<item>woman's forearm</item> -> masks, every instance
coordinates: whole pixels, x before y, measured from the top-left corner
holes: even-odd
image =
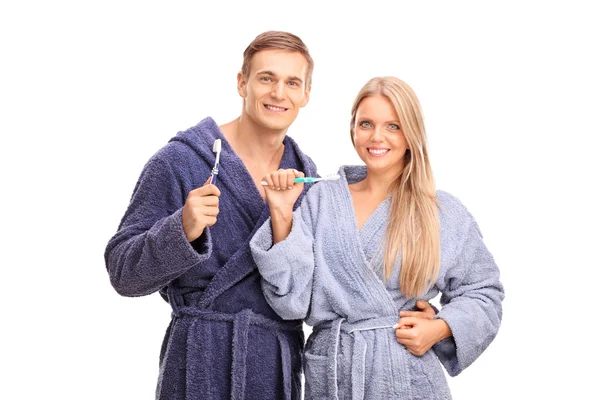
[[[273,235],[273,244],[276,244],[286,239],[291,231],[292,226],[293,214],[293,208],[287,209],[272,209],[270,215],[271,213],[271,220]]]

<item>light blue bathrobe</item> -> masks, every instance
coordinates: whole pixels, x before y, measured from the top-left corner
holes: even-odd
[[[442,308],[436,317],[446,320],[454,336],[439,343],[421,357],[414,356],[396,340],[393,326],[398,320],[398,311],[414,309],[416,300],[403,297],[398,288],[400,257],[391,278],[384,284],[382,276],[383,248],[390,202],[389,198],[380,204],[362,228],[358,230],[348,184],[365,179],[366,167],[345,166],[340,169],[341,180],[317,183],[309,190],[300,207],[294,212],[292,230],[287,239],[273,246],[271,221],[267,220],[250,242],[252,253],[263,279],[262,286],[268,302],[283,319],[303,319],[314,328],[307,342],[304,355],[305,393],[307,399],[450,399],[451,395],[439,359],[452,377],[468,366],[486,349],[498,331],[502,314],[501,304],[504,294],[496,264],[483,242],[476,222],[459,200],[447,193],[438,191],[437,196],[440,203],[441,251],[440,272],[434,286],[422,299],[429,300],[441,293]]]

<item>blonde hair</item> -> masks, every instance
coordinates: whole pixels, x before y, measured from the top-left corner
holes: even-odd
[[[280,31],[268,31],[260,34],[251,42],[245,50],[243,56],[243,62],[241,71],[245,78],[248,78],[250,70],[250,65],[253,57],[258,51],[273,49],[283,50],[293,52],[298,52],[304,56],[308,64],[306,75],[306,88],[310,87],[312,82],[312,74],[314,66],[314,62],[305,43],[297,36],[291,33]]]
[[[354,128],[357,110],[362,100],[372,96],[383,96],[389,100],[398,116],[401,130],[405,137],[408,149],[404,155],[404,169],[390,186],[391,202],[384,256],[384,277],[389,280],[399,252],[402,256],[402,266],[399,280],[400,290],[406,297],[419,297],[432,287],[439,272],[440,260],[440,232],[437,200],[435,194],[435,184],[427,152],[425,128],[420,104],[414,91],[404,82],[396,77],[374,77],[366,83],[358,94],[352,107],[351,130],[351,138],[354,145]]]

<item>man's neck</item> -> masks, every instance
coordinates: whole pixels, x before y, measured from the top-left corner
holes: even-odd
[[[269,130],[259,126],[250,118],[246,115],[243,115],[238,118],[221,126],[220,127],[224,135],[228,142],[240,158],[254,161],[260,163],[260,160],[272,160],[274,156],[281,153],[283,143],[287,130]]]

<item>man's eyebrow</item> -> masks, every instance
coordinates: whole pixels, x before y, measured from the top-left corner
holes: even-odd
[[[276,74],[271,71],[265,70],[267,71],[259,71],[258,70],[257,75],[263,75],[276,76]]]
[[[263,71],[259,71],[258,70],[257,75],[266,75],[274,77],[278,76],[274,72],[267,70]],[[300,78],[296,76],[290,76],[286,79],[292,81],[297,81],[301,83],[305,82]]]

